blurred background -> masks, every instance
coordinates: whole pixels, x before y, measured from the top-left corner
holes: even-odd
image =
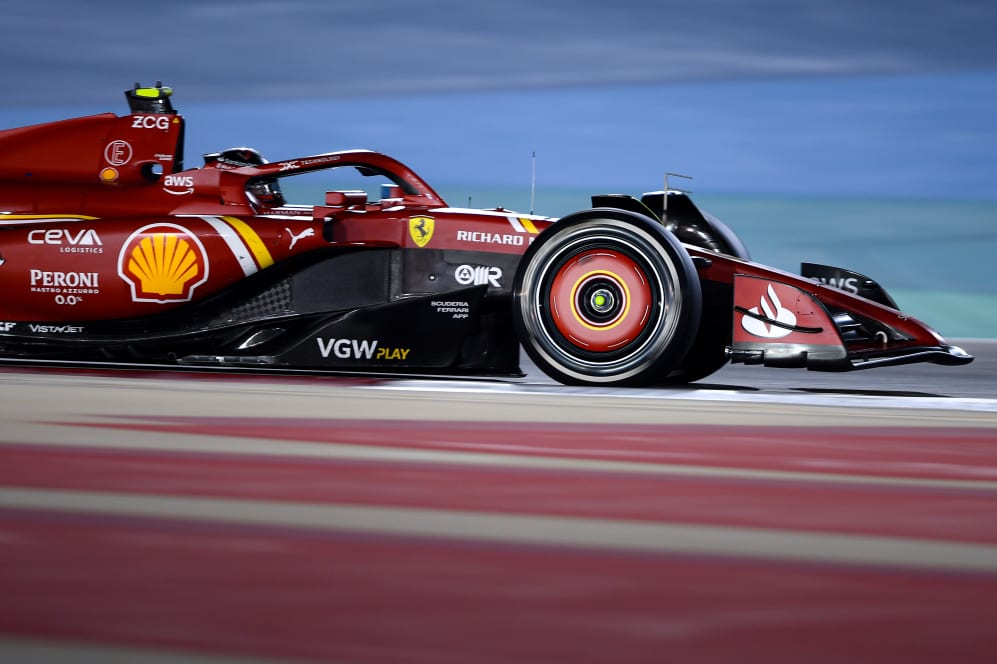
[[[590,193],[633,193],[661,189],[664,171],[684,173],[695,200],[732,226],[760,262],[796,272],[801,261],[830,263],[863,272],[883,283],[903,308],[950,337],[997,337],[997,295],[991,263],[997,249],[997,45],[997,4],[976,1],[822,2],[703,0],[695,4],[664,1],[524,0],[484,3],[445,0],[287,1],[175,0],[168,3],[38,0],[5,6],[4,40],[0,40],[0,126],[11,127],[106,111],[126,114],[123,89],[160,80],[175,89],[174,104],[187,118],[187,167],[199,166],[200,154],[238,145],[254,146],[272,161],[355,147],[387,152],[412,166],[454,205],[497,206],[556,216],[587,206]],[[531,201],[531,173],[536,168],[536,195]]]

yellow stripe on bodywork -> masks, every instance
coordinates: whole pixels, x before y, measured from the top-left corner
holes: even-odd
[[[519,221],[528,233],[536,235],[540,232],[529,218],[519,217]]]
[[[96,217],[83,215],[69,214],[64,215],[60,214],[0,214],[0,223],[6,220],[46,220],[50,219],[54,221],[67,221],[72,220],[85,221],[99,219]]]
[[[240,219],[229,216],[225,216],[220,218],[234,229],[243,240],[261,269],[271,266],[274,262],[273,258],[260,237],[250,226]]]

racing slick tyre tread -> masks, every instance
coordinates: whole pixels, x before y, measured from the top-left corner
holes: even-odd
[[[595,208],[566,216],[539,235],[525,253],[516,274],[512,290],[514,323],[520,343],[537,366],[553,379],[572,385],[634,386],[655,384],[681,365],[696,336],[700,321],[702,301],[699,279],[691,259],[677,239],[654,220],[632,212],[608,208]]]

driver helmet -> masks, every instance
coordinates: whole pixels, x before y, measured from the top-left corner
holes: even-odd
[[[249,166],[256,166],[268,163],[258,150],[247,147],[236,147],[227,149],[219,152],[204,154],[203,156],[206,165],[222,165],[234,168]]]
[[[205,165],[212,165],[218,167],[238,168],[248,166],[259,166],[269,162],[256,150],[248,147],[238,147],[227,149],[216,153],[204,154]],[[247,188],[247,192],[255,203],[269,207],[281,206],[286,202],[276,177],[252,181]]]
[[[264,206],[273,207],[283,205],[285,201],[278,182],[276,178],[270,178],[253,181],[247,188],[247,191],[255,201]]]

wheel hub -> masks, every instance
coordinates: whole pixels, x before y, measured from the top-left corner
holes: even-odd
[[[590,276],[578,284],[574,298],[575,311],[582,321],[594,327],[602,327],[612,324],[623,312],[628,300],[626,292],[626,285],[622,283],[616,274],[599,273]]]
[[[609,352],[622,348],[641,336],[655,300],[645,274],[636,261],[623,252],[606,248],[583,251],[559,267],[551,283],[549,298],[551,321],[563,337],[578,348],[593,352]]]

